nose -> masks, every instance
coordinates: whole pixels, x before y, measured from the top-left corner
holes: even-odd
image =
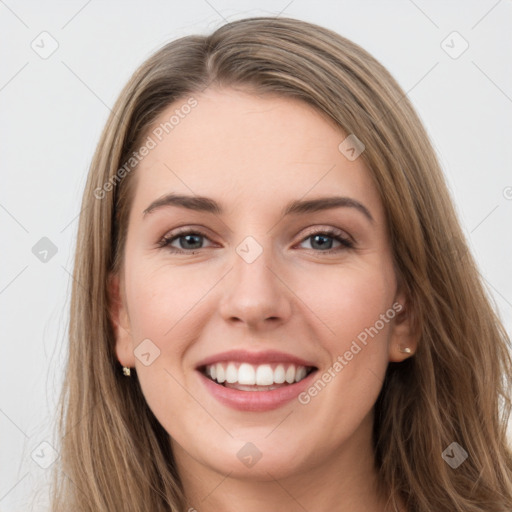
[[[291,315],[293,294],[287,286],[284,278],[272,263],[271,250],[264,250],[255,261],[249,262],[235,252],[232,269],[225,280],[220,307],[220,313],[227,322],[241,324],[252,330],[259,330],[272,329],[286,322]]]

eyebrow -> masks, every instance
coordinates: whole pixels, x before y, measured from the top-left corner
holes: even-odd
[[[342,196],[330,196],[307,200],[293,200],[282,210],[282,216],[306,214],[336,208],[345,207],[354,208],[363,214],[371,223],[375,222],[373,217],[368,209],[361,203],[353,198]],[[175,206],[185,208],[190,210],[222,215],[224,210],[219,203],[210,198],[202,196],[196,196],[180,195],[173,193],[169,193],[159,198],[150,204],[143,212],[144,217],[153,212],[164,207]]]

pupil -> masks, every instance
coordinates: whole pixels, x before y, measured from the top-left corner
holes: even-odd
[[[318,239],[322,239],[327,240],[325,239],[330,239],[330,237],[322,235],[314,235],[313,238],[314,240],[313,247],[317,240]],[[328,247],[326,248],[330,249],[332,245],[332,238],[329,245],[329,242],[325,243],[320,243],[319,246],[321,248],[325,248],[327,244]]]
[[[187,239],[186,240],[185,246],[186,245],[191,241],[192,238],[192,242],[191,242],[193,245],[193,240],[195,237],[196,241],[196,246],[194,247],[187,246],[183,247],[183,244],[179,244],[182,245],[182,248],[189,249],[191,248],[194,249],[200,248],[200,240],[198,243],[197,240],[201,238],[201,235],[185,235],[185,236],[181,238]]]

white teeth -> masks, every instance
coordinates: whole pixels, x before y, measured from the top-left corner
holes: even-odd
[[[301,366],[302,367],[297,368],[295,377],[295,381],[298,382],[304,378],[305,377],[307,372],[305,367]]]
[[[226,370],[226,381],[229,383],[234,383],[238,381],[238,372],[235,365],[233,363],[229,363]]]
[[[281,385],[285,383],[290,384],[300,381],[306,377],[308,373],[307,368],[303,366],[296,366],[292,364],[285,365],[281,363],[276,366],[269,364],[253,365],[248,363],[226,362],[206,366],[205,372],[211,379],[219,383],[233,384],[237,383],[242,386],[271,386],[275,384]]]
[[[295,373],[296,371],[294,366],[289,366],[287,370],[286,371],[285,379],[287,383],[292,384],[294,381],[295,383]]]
[[[257,367],[256,376],[256,384],[262,386],[272,385],[274,382],[274,373],[270,365],[261,365]]]
[[[274,382],[277,384],[281,384],[285,382],[285,371],[284,366],[280,364],[281,365],[278,365],[274,371]]]
[[[246,363],[242,363],[238,370],[238,383],[242,385],[255,385],[256,381],[256,376],[255,371],[252,365]]]
[[[222,364],[219,363],[215,365],[216,369],[216,378],[217,382],[221,383],[225,382],[226,378],[225,377],[225,372],[224,368]]]

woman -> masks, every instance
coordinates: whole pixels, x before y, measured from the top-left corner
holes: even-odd
[[[439,165],[425,132],[408,99],[389,73],[363,49],[327,29],[293,19],[253,18],[227,24],[207,37],[189,36],[166,45],[139,68],[120,95],[98,145],[84,194],[76,254],[71,316],[70,351],[62,404],[62,462],[54,495],[53,510],[100,511],[336,510],[341,511],[503,511],[512,509],[512,457],[506,438],[512,365],[507,334],[491,306],[457,220]]]

